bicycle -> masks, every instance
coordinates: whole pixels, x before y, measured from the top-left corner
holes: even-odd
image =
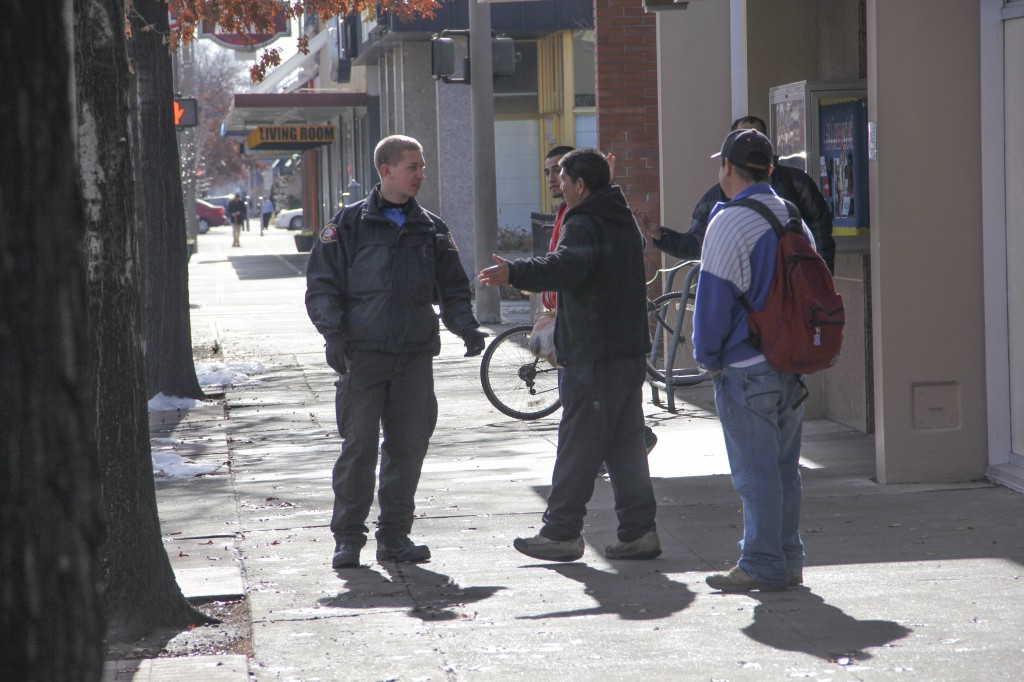
[[[695,386],[710,379],[708,372],[700,366],[677,366],[692,363],[692,348],[687,353],[687,341],[683,333],[688,313],[692,313],[700,265],[700,261],[683,261],[669,268],[659,270],[655,277],[667,273],[666,286],[670,291],[649,302],[648,306],[652,345],[647,364],[654,404],[660,404],[658,390],[664,390],[668,397],[668,411],[675,412],[674,389]],[[671,290],[674,276],[683,268],[687,268],[683,284],[679,290]]]
[[[480,373],[483,390],[489,401],[501,412],[516,419],[533,420],[547,416],[560,409],[557,369],[544,360],[535,357],[528,346],[532,325],[517,325],[502,332],[489,344],[482,357]],[[688,267],[682,290],[669,292],[647,302],[649,326],[653,348],[647,358],[646,370],[658,404],[657,389],[665,390],[669,397],[670,411],[674,409],[674,388],[696,385],[709,379],[707,372],[700,368],[675,368],[676,359],[689,357],[685,352],[687,342],[682,333],[687,312],[695,295],[695,279],[700,263],[696,261],[686,261],[658,271],[654,278],[667,273],[667,285],[670,289],[675,274],[684,267]]]
[[[550,415],[561,407],[558,385],[557,369],[547,362],[534,356],[529,347],[529,336],[532,331],[532,325],[518,325],[499,333],[489,345],[482,356],[480,372],[482,387],[489,401],[501,412],[516,419],[533,420]]]

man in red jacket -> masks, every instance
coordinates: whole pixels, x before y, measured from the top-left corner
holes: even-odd
[[[563,156],[575,148],[565,145],[553,147],[546,155],[544,165],[544,175],[552,199],[563,200],[563,194],[560,185],[560,162]],[[567,207],[565,201],[560,201],[556,211],[554,225],[549,246],[549,252],[555,251],[560,234],[561,226]],[[542,303],[546,309],[552,310],[556,309],[557,296],[556,292],[542,292],[541,297]]]

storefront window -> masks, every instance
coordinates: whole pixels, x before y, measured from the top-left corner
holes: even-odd
[[[593,30],[574,30],[573,36],[574,107],[596,107],[595,60],[595,36]]]
[[[497,79],[494,84],[494,107],[496,116],[523,115],[535,116],[538,111],[538,86],[537,43],[533,41],[516,40],[516,73],[511,77]]]

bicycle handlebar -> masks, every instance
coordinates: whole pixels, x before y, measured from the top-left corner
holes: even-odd
[[[655,271],[654,276],[645,283],[649,286],[655,282],[663,273],[673,273],[682,268],[696,265],[699,266],[700,262],[699,260],[689,260],[685,261],[682,261],[668,268],[661,268]]]

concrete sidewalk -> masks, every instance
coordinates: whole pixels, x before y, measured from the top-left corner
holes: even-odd
[[[331,570],[330,474],[339,446],[334,419],[334,374],[323,361],[322,341],[306,318],[303,302],[305,254],[296,253],[290,234],[271,229],[265,237],[244,232],[241,249],[231,249],[229,231],[204,234],[189,267],[195,343],[217,340],[227,361],[261,360],[268,369],[250,382],[227,388],[225,399],[180,415],[154,415],[154,436],[177,439],[195,461],[230,461],[212,475],[157,484],[162,528],[173,565],[188,595],[244,593],[252,614],[254,655],[250,660],[231,658],[192,679],[313,680],[667,680],[888,679],[953,680],[1018,678],[1024,663],[1024,497],[985,483],[938,486],[880,486],[874,483],[874,439],[826,421],[805,425],[803,533],[807,548],[806,586],[779,594],[722,595],[705,586],[704,576],[734,564],[742,520],[731,482],[709,384],[677,393],[678,414],[647,404],[644,410],[661,441],[649,459],[660,506],[657,520],[665,554],[650,562],[615,562],[603,558],[603,547],[615,539],[611,486],[599,480],[589,508],[586,555],[576,564],[534,562],[511,548],[514,536],[536,533],[549,486],[559,414],[530,423],[508,419],[488,403],[479,385],[479,358],[465,359],[461,340],[443,331],[444,347],[434,366],[441,414],[419,487],[414,538],[431,546],[433,561],[416,566],[375,564],[372,537],[359,569]],[[526,304],[509,307],[509,321],[526,321]],[[147,669],[145,679],[179,679],[169,672]]]

